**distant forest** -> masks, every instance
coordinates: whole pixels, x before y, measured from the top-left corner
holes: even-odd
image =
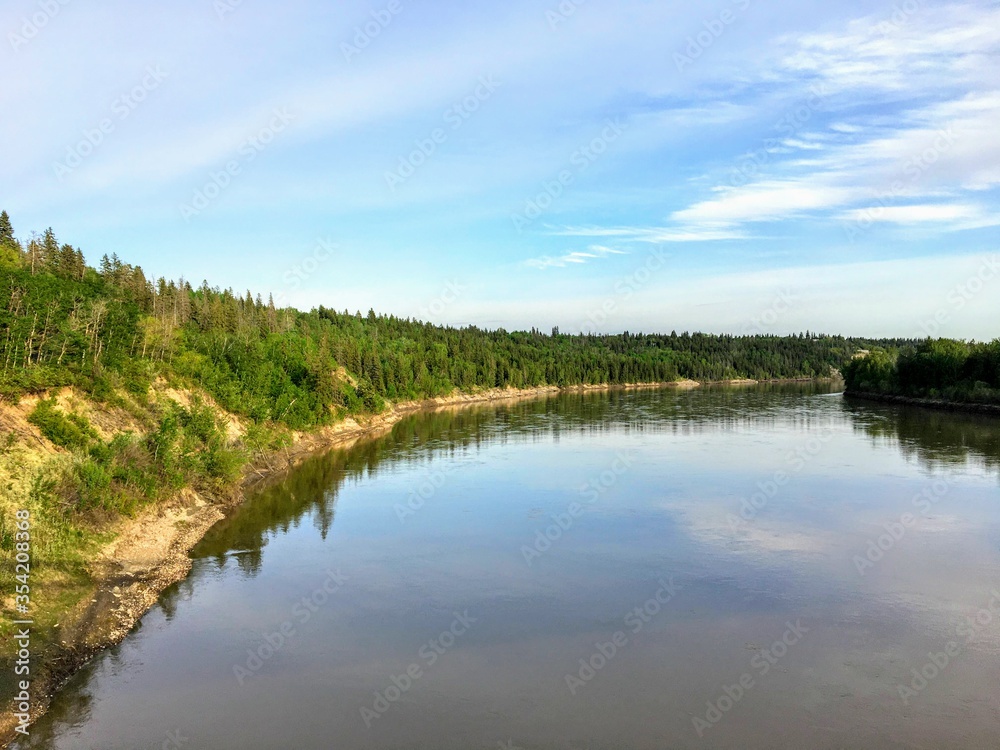
[[[1000,405],[1000,338],[990,343],[971,343],[947,339],[935,339],[899,349],[877,349],[855,358],[843,369],[847,391]]]
[[[141,268],[105,254],[94,269],[77,248],[59,242],[51,229],[22,242],[16,239],[6,211],[0,218],[0,394],[11,396],[74,384],[101,401],[120,389],[143,395],[155,377],[182,378],[207,390],[224,408],[259,422],[273,421],[298,429],[324,424],[350,413],[381,411],[386,400],[416,399],[481,388],[696,380],[813,378],[829,376],[833,368],[842,368],[859,349],[898,350],[919,345],[917,341],[856,339],[807,333],[784,337],[713,335],[697,333],[589,335],[447,327],[400,317],[320,308],[308,312],[276,307],[272,300],[179,280],[149,279]]]

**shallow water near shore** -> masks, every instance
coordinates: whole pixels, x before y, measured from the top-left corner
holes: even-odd
[[[827,385],[806,385],[565,394],[530,401],[412,414],[384,437],[312,458],[215,527],[195,550],[191,576],[166,592],[132,635],[74,676],[20,748],[205,748],[540,749],[667,748],[995,748],[1000,723],[1000,419],[845,400]]]

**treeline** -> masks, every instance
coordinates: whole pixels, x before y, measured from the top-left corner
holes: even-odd
[[[857,356],[843,370],[848,392],[855,392],[991,404],[1000,404],[1000,338],[990,343],[971,343],[948,339],[929,339],[916,345],[900,348],[876,349]]]
[[[141,268],[105,255],[94,269],[84,263],[81,251],[57,241],[51,229],[22,243],[16,239],[5,212],[0,219],[0,392],[12,395],[73,384],[102,400],[120,389],[142,395],[156,376],[179,376],[203,387],[226,409],[259,422],[275,421],[297,429],[325,423],[347,413],[380,411],[386,399],[415,399],[480,388],[666,381],[821,377],[842,366],[858,348],[877,345],[900,346],[916,342],[863,340],[806,333],[788,337],[711,335],[698,333],[587,335],[445,327],[398,317],[323,308],[307,312],[276,308],[272,300],[178,280],[148,279]]]

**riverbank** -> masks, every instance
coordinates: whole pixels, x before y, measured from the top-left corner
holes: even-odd
[[[188,553],[216,523],[247,499],[257,488],[280,477],[310,455],[381,436],[407,415],[422,411],[528,399],[564,393],[670,388],[698,388],[702,383],[687,381],[609,385],[547,386],[524,389],[495,389],[394,404],[378,415],[359,419],[352,418],[312,431],[291,433],[291,444],[281,450],[257,457],[246,465],[236,491],[227,496],[208,498],[190,489],[182,490],[170,499],[145,508],[134,517],[118,520],[110,530],[114,539],[102,547],[89,566],[91,583],[74,606],[57,614],[57,636],[32,655],[30,723],[36,721],[47,709],[54,694],[73,674],[97,654],[123,640],[166,588],[186,577],[192,566]],[[0,715],[0,747],[7,747],[16,737],[18,722],[11,710]],[[27,414],[28,406],[22,405],[19,410]]]
[[[928,399],[870,392],[847,391],[844,395],[849,398],[886,403],[916,406],[933,409],[1000,416],[1000,405],[986,404],[967,402],[950,401],[938,399]]]

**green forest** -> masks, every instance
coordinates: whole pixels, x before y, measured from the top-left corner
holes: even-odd
[[[928,339],[915,345],[875,349],[855,358],[845,366],[843,373],[848,392],[869,393],[972,403],[1000,404],[1000,339],[987,343],[966,342],[947,339]]]
[[[140,267],[104,255],[95,268],[86,265],[81,251],[58,241],[51,228],[23,243],[16,240],[6,212],[0,220],[0,395],[11,396],[74,384],[101,400],[119,389],[142,394],[156,376],[184,378],[208,391],[224,408],[258,422],[273,421],[298,429],[324,424],[351,413],[380,411],[385,401],[415,399],[483,388],[666,381],[827,377],[858,349],[874,345],[899,346],[917,342],[882,342],[806,333],[788,337],[711,335],[699,333],[586,335],[446,327],[410,319],[322,307],[308,312],[276,308],[272,300],[179,280],[149,279]]]

